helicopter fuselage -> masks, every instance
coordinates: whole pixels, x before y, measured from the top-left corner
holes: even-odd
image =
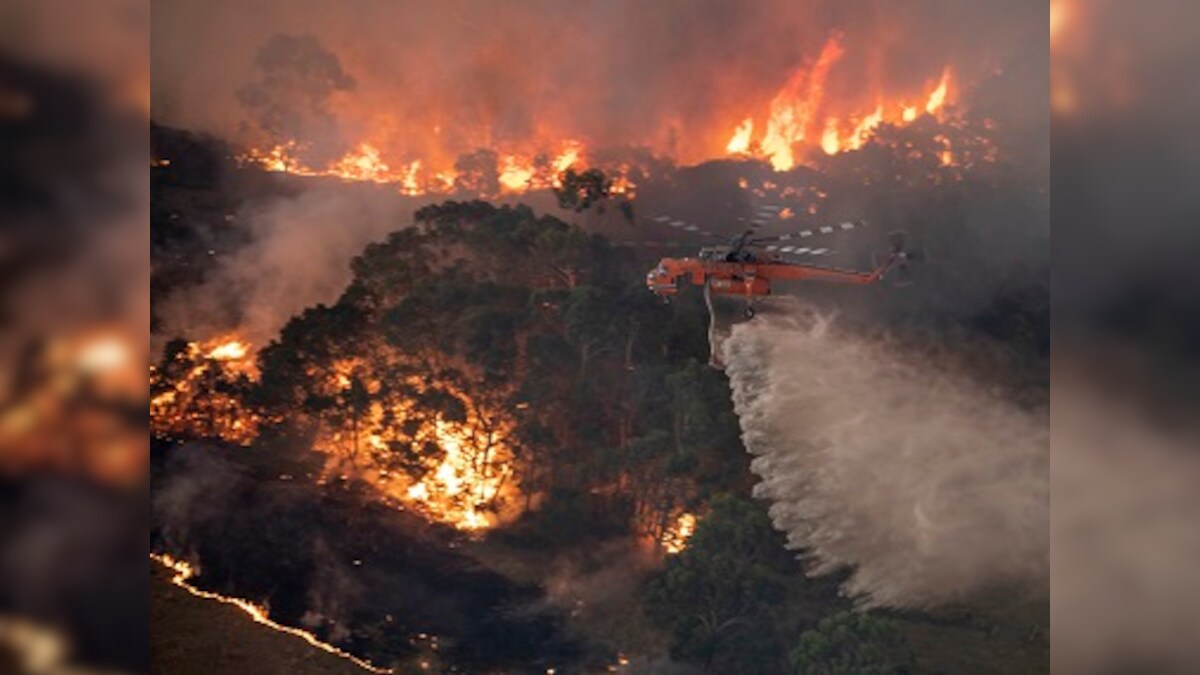
[[[698,258],[663,258],[646,276],[648,289],[664,299],[676,294],[684,283],[707,287],[713,293],[719,295],[740,295],[749,298],[770,295],[772,282],[778,280],[807,280],[834,283],[865,285],[879,281],[897,258],[893,255],[880,267],[870,272],[845,270],[793,263],[769,256],[761,256],[742,250],[716,248],[702,249]],[[739,256],[742,260],[728,260]]]

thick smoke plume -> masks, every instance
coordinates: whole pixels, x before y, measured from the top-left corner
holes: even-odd
[[[750,468],[761,478],[755,496],[769,500],[774,525],[787,534],[790,546],[810,556],[810,572],[819,575],[848,565],[853,571],[843,589],[867,606],[930,607],[1002,586],[1044,586],[1047,580],[1049,507],[1048,426],[1044,420],[937,366],[895,353],[886,343],[867,340],[840,329],[832,319],[798,304],[783,316],[764,316],[736,327],[722,347],[746,446],[756,456]]]

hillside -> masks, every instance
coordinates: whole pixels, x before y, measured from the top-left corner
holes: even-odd
[[[151,672],[175,675],[217,675],[241,673],[254,673],[264,675],[361,675],[365,671],[352,663],[313,648],[297,638],[276,632],[255,622],[240,609],[193,596],[170,582],[171,573],[159,564],[151,564],[151,629],[150,638]]]

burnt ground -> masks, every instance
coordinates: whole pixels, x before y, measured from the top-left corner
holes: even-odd
[[[152,548],[200,563],[201,574],[192,581],[197,587],[269,605],[271,618],[283,624],[307,628],[323,639],[380,665],[416,663],[422,659],[426,636],[437,636],[440,662],[472,672],[558,666],[606,658],[602,650],[589,649],[567,634],[564,614],[548,601],[540,585],[514,581],[461,552],[465,536],[379,501],[368,488],[351,481],[313,482],[311,469],[267,449],[157,445],[155,452]]]
[[[234,607],[195,597],[170,583],[171,573],[156,563],[151,569],[150,615],[150,665],[152,673],[176,675],[219,675],[239,673],[259,673],[263,675],[357,675],[366,672],[351,662],[313,648],[298,638],[276,632],[264,626],[256,624],[245,613]]]

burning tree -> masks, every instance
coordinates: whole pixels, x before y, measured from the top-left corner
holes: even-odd
[[[221,339],[202,344],[176,339],[167,345],[160,365],[151,369],[150,377],[151,395],[150,408],[151,432],[158,437],[197,437],[218,438],[237,444],[248,444],[256,437],[261,416],[247,406],[246,401],[254,383],[255,372],[248,345],[234,339]]]
[[[447,203],[418,210],[415,225],[366,248],[352,263],[354,278],[336,303],[311,307],[292,319],[253,364],[216,343],[174,343],[156,374],[155,428],[165,435],[218,437],[244,444],[261,432],[297,431],[327,456],[325,475],[360,477],[387,499],[415,507],[435,519],[469,530],[491,526],[541,506],[551,511],[573,500],[598,516],[605,532],[631,531],[672,551],[681,550],[692,528],[697,481],[722,481],[728,478],[712,468],[741,447],[719,376],[688,360],[704,350],[686,322],[673,322],[666,312],[689,315],[700,310],[685,303],[670,309],[658,305],[639,287],[614,283],[639,269],[626,252],[557,219],[538,215],[526,207],[495,207],[482,202]]]

